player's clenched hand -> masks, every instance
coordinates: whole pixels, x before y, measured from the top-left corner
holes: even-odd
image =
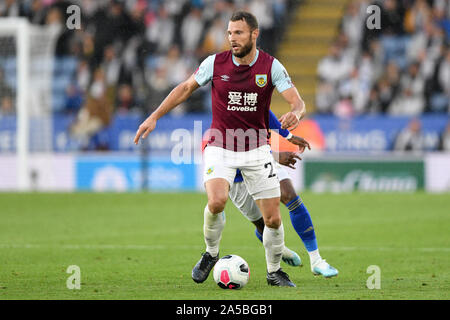
[[[298,126],[300,119],[296,114],[292,112],[289,112],[280,117],[279,121],[280,121],[282,129],[288,129],[292,130],[296,128]]]
[[[297,159],[299,160],[303,160],[295,153],[293,152],[279,152],[277,156],[278,156],[278,162],[283,165],[287,166],[293,169],[295,169],[295,166],[294,166],[297,161]]]
[[[134,143],[137,144],[138,144],[140,137],[142,136],[143,140],[144,139],[155,129],[157,120],[150,116],[140,125],[137,131],[136,135],[134,139]]]
[[[307,148],[310,150],[311,150],[310,144],[304,139],[298,136],[294,135],[292,135],[292,136],[288,141],[295,145],[297,145],[299,148],[299,153],[303,153],[306,147]]]

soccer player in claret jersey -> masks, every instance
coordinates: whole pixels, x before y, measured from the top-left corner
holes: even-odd
[[[280,196],[280,183],[274,171],[275,163],[268,144],[269,112],[272,93],[275,87],[290,106],[291,111],[285,114],[279,119],[283,129],[295,128],[305,113],[305,105],[283,66],[277,59],[256,48],[256,42],[259,32],[257,20],[253,15],[247,12],[240,11],[233,14],[229,22],[227,31],[231,50],[212,55],[205,59],[194,74],[187,80],[175,87],[156,110],[139,126],[134,141],[137,145],[141,136],[145,138],[156,126],[157,120],[191,96],[193,91],[211,81],[212,99],[212,123],[209,132],[209,139],[204,151],[204,183],[208,200],[204,213],[204,238],[206,245],[206,251],[191,271],[194,282],[200,283],[205,281],[219,257],[219,245],[225,222],[224,210],[231,186],[234,181],[236,170],[240,170],[249,193],[255,201],[262,214],[265,226],[262,237],[265,250],[267,269],[267,281],[269,285],[296,287],[287,274],[281,269],[280,265],[284,243],[284,231],[279,208]]]

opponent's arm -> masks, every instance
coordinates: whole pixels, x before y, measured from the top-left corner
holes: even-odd
[[[309,142],[304,139],[304,138],[294,135],[291,135],[293,136],[289,139],[286,139],[293,144],[298,146],[299,148],[299,153],[303,153],[306,148],[308,148],[310,151],[311,149]]]
[[[272,130],[277,130],[278,133],[283,137],[287,139],[288,139],[293,136],[292,135],[287,129],[282,129],[281,123],[279,121],[274,113],[270,110],[269,111],[269,128]]]
[[[272,151],[272,154],[275,160],[282,165],[295,169],[295,164],[297,160],[303,160],[296,154],[297,153],[285,151],[287,152],[278,152]]]
[[[270,110],[269,111],[269,128],[273,130],[278,130],[278,133],[283,137],[293,144],[299,146],[299,152],[302,153],[304,152],[305,148],[307,148],[311,151],[311,148],[308,142],[304,139],[291,133],[286,129],[282,129],[281,123],[279,122],[274,113]]]
[[[192,94],[199,86],[193,75],[191,77],[174,88],[155,111],[140,125],[135,136],[134,141],[136,145],[139,141],[140,137],[145,138],[155,129],[157,121],[158,120],[177,106],[189,98]]]

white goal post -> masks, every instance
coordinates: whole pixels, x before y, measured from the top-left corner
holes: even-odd
[[[8,77],[14,79],[15,89],[14,101],[16,116],[15,149],[14,153],[16,158],[15,164],[17,181],[16,188],[21,191],[31,190],[31,175],[29,163],[31,152],[52,152],[52,115],[51,104],[54,51],[57,39],[61,29],[61,26],[39,26],[30,24],[26,18],[8,17],[10,18],[0,18],[0,63],[0,67],[9,62],[10,69],[8,73],[3,71],[3,78]],[[3,47],[2,43],[14,44]],[[0,99],[3,94],[0,90]]]

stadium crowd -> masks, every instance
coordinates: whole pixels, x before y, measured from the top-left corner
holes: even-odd
[[[77,112],[82,105],[102,104],[108,107],[92,107],[103,110],[105,120],[114,112],[127,112],[139,108],[145,108],[147,112],[155,108],[173,87],[193,72],[198,65],[206,56],[227,48],[226,27],[232,12],[239,8],[244,8],[254,13],[258,18],[261,30],[259,46],[271,54],[275,51],[277,43],[273,35],[281,30],[292,1],[284,0],[271,1],[267,0],[124,0],[6,0],[0,4],[0,17],[11,16],[25,16],[34,24],[45,24],[56,23],[64,26],[56,46],[56,58],[75,57],[77,68],[71,76],[71,81],[66,90],[64,101],[53,108],[57,112]],[[66,10],[72,3],[81,7],[81,27],[78,31],[65,28],[65,24],[69,15]],[[206,112],[203,91],[181,108],[176,108],[180,112]]]
[[[330,113],[344,117],[370,113],[385,113],[391,115],[418,116],[423,113],[450,113],[450,0],[385,0],[381,1],[353,0],[348,4],[340,24],[338,35],[331,45],[327,56],[322,59],[318,66],[319,83],[316,94],[316,106],[319,113]],[[367,26],[369,14],[377,11],[366,12],[369,5],[377,5],[380,10],[379,28],[371,28]]]
[[[61,32],[56,44],[52,111],[77,116],[70,132],[81,141],[87,141],[103,128],[108,126],[115,115],[133,112],[147,114],[156,108],[173,87],[190,75],[205,57],[227,48],[226,27],[232,12],[243,8],[255,14],[261,30],[258,46],[269,53],[275,54],[290,12],[299,1],[290,0],[46,0],[5,0],[0,2],[0,17],[15,16],[26,17],[32,23],[38,25],[62,25]],[[450,113],[450,0],[351,0],[345,10],[335,39],[330,46],[329,53],[318,64],[319,83],[316,92],[316,112],[344,117],[367,114],[401,115],[415,117],[425,113]],[[187,102],[172,112],[185,113],[210,112],[210,90],[201,87]],[[400,150],[420,149],[420,124],[413,121],[398,137],[394,148]],[[14,113],[13,90],[5,79],[5,73],[0,69],[0,114]],[[73,4],[81,9],[81,27],[73,30],[66,27],[66,22],[70,15],[66,9]],[[377,5],[380,9],[380,29],[367,28],[368,5]],[[448,130],[442,133],[441,149],[448,151],[450,135]]]
[[[227,49],[226,28],[231,13],[238,9],[249,10],[257,16],[260,28],[259,47],[270,53],[274,53],[279,39],[273,35],[281,33],[290,8],[295,1],[289,0],[100,0],[5,0],[0,3],[0,17],[15,16],[27,17],[31,23],[40,25],[59,24],[62,31],[57,41],[55,52],[56,59],[54,75],[53,102],[52,110],[56,112],[77,115],[77,120],[71,128],[71,133],[86,142],[97,132],[108,125],[115,114],[134,112],[148,113],[155,109],[167,94],[179,83],[193,73],[201,61],[209,55]],[[210,112],[210,91],[202,87],[188,101],[174,111],[179,113]],[[81,10],[81,27],[73,30],[65,26],[73,11],[66,8],[76,4]],[[15,111],[8,99],[1,103],[0,113],[10,113]],[[2,85],[2,74],[0,69],[0,85]]]

